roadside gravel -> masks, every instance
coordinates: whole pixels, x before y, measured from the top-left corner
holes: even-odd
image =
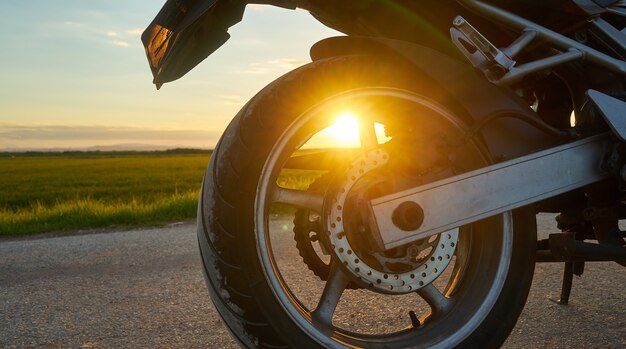
[[[185,224],[160,228],[10,241],[0,239],[0,348],[237,348],[212,306],[202,278],[194,225]],[[626,293],[626,270],[613,263],[588,264],[582,278],[575,278],[570,306],[561,306],[549,301],[559,296],[561,268],[559,264],[538,264],[528,303],[514,331],[505,344],[505,348],[626,348]],[[539,225],[542,236],[555,231],[551,215],[540,215]],[[342,321],[349,321],[351,315],[364,311],[358,304],[341,312]],[[393,307],[377,311],[393,313]],[[273,224],[288,224],[278,220]],[[394,317],[405,316],[401,314],[390,314]]]

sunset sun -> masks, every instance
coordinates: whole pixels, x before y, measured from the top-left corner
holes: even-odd
[[[334,142],[341,146],[359,146],[359,125],[356,116],[351,113],[342,113],[337,116],[335,123],[325,130]]]

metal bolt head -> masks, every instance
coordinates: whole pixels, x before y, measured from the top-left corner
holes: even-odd
[[[579,30],[574,33],[574,38],[579,42],[585,44],[588,40],[587,32],[583,30]]]
[[[421,206],[415,202],[411,201],[405,201],[396,207],[396,208],[392,214],[392,222],[400,229],[406,231],[413,231],[419,229],[423,223],[424,217],[424,212]]]
[[[418,256],[419,254],[419,248],[415,245],[410,245],[407,249],[407,254],[411,257],[413,258]]]

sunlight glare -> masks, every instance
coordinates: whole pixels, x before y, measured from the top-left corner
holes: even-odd
[[[339,146],[348,147],[356,147],[360,146],[359,129],[357,118],[352,113],[342,113],[337,116],[335,123],[325,130]]]
[[[311,137],[301,148],[357,148],[361,146],[360,139],[359,128],[361,120],[355,113],[349,112],[340,112],[332,119],[334,123],[327,127]],[[384,124],[374,123],[375,131],[379,145],[388,141],[392,138],[386,136]]]

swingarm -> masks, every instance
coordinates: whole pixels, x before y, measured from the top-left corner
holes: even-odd
[[[607,178],[610,174],[603,165],[603,161],[610,150],[611,138],[609,134],[594,136],[500,163],[459,175],[370,200],[371,227],[381,250],[387,250],[492,216],[546,199]]]

